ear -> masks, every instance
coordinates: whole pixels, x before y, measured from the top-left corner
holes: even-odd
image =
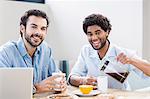
[[[106,32],[106,36],[110,35],[108,34],[110,33]]]
[[[25,31],[25,26],[24,25],[20,25],[20,30],[23,34]]]
[[[107,31],[106,33],[106,37],[107,39],[109,35],[109,31]]]

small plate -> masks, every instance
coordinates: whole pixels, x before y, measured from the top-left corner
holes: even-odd
[[[81,97],[86,97],[95,96],[101,93],[100,92],[99,90],[93,90],[88,94],[83,94],[79,91],[75,92],[74,94]]]
[[[69,94],[62,94],[60,93],[60,94],[51,94],[51,95],[47,96],[47,98],[46,99],[56,99],[56,98],[59,98],[59,99],[77,99],[77,96],[73,94],[71,94],[69,93]],[[45,99],[45,98],[44,99]]]

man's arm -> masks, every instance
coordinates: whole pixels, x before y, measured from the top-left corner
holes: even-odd
[[[82,77],[75,75],[71,75],[69,79],[69,83],[72,85],[77,87],[83,83],[83,77]]]
[[[80,85],[84,85],[84,84],[96,86],[94,85],[97,83],[97,79],[95,77],[89,76],[83,77],[75,75],[71,75],[69,80],[70,84],[75,86],[78,87]]]
[[[88,54],[86,54],[90,52],[88,52],[89,50],[90,49],[86,47],[88,46],[83,46],[83,48],[81,50],[77,60],[71,71],[71,72],[69,76],[69,80],[68,80],[71,85],[79,87],[77,86],[84,84],[95,85],[95,84],[97,81],[95,77],[88,76],[87,73],[88,72],[87,67],[88,64],[85,62],[89,60],[87,60]]]
[[[143,71],[146,75],[150,76],[150,63],[144,60],[133,57],[127,57],[124,53],[120,53],[117,57],[117,61],[119,61],[124,64],[130,64],[134,66]]]
[[[146,75],[150,76],[150,63],[146,61],[138,59],[132,58],[130,60],[130,64],[134,65],[134,66],[143,71]]]

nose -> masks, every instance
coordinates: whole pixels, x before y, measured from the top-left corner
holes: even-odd
[[[98,38],[98,36],[94,34],[93,35],[91,38],[93,40],[97,40]]]
[[[36,31],[35,36],[40,36],[40,34],[41,33],[37,32]]]
[[[34,34],[36,36],[41,36],[42,35],[42,31],[39,29],[37,29]]]
[[[39,28],[38,27],[35,31],[35,35],[41,35],[42,34],[42,30]]]

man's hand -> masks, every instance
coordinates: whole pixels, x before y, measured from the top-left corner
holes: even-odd
[[[131,62],[131,58],[127,57],[128,56],[123,53],[120,53],[117,57],[117,61],[121,62],[123,64],[130,64]]]
[[[55,80],[56,78],[62,76],[60,75],[53,75],[55,76],[51,76],[45,79],[39,83],[35,84],[36,91],[37,93],[46,92],[55,92],[55,89],[59,89],[57,88],[61,89],[58,91],[62,91],[61,92],[66,90],[67,86],[66,81],[64,76],[63,78],[60,82],[56,82]],[[56,86],[57,85],[59,86]]]
[[[88,77],[84,77],[83,80],[83,84],[91,85],[95,86],[97,83],[97,79],[95,77],[91,76],[86,76]]]

